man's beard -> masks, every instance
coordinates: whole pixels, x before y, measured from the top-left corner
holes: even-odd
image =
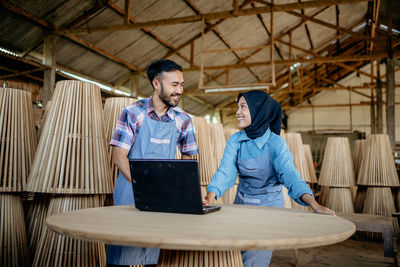
[[[178,105],[179,101],[175,104],[173,104],[170,100],[171,96],[176,96],[174,95],[167,96],[165,93],[164,88],[162,83],[160,83],[161,87],[160,93],[159,96],[160,98],[166,106],[171,107],[176,107]]]

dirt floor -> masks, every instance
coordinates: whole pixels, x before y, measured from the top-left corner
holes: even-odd
[[[360,240],[359,238],[353,237],[352,238],[338,244],[327,246],[308,249],[302,249],[298,250],[298,266],[304,267],[314,266],[329,266],[352,267],[356,266],[371,267],[384,267],[395,266],[394,262],[394,258],[384,257],[383,252],[383,241],[374,241]],[[294,250],[281,250],[279,251],[274,251],[271,262],[270,267],[283,267],[294,266]]]

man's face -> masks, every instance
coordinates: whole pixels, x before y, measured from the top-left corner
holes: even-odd
[[[160,77],[153,80],[153,85],[156,93],[158,93],[159,98],[163,101],[166,106],[170,107],[174,107],[178,105],[180,97],[183,92],[183,86],[184,82],[183,73],[178,70],[174,71],[168,72],[163,72]]]

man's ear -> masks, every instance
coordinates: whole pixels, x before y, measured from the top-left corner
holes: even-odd
[[[160,82],[156,77],[154,80],[153,78],[152,85],[153,85],[153,89],[157,89],[160,88]]]

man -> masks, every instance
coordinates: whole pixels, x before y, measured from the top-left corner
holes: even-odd
[[[121,114],[114,134],[110,143],[114,150],[113,160],[120,172],[114,190],[114,205],[130,205],[134,204],[132,185],[129,163],[129,159],[174,159],[177,145],[182,155],[182,159],[190,159],[191,155],[199,154],[194,134],[192,122],[190,116],[177,107],[180,97],[183,92],[184,79],[181,66],[170,60],[158,60],[151,63],[147,69],[147,76],[153,88],[153,93],[151,97],[133,103],[124,109]],[[148,265],[157,264],[160,249],[115,246],[108,246],[107,255],[107,263],[114,265]]]

